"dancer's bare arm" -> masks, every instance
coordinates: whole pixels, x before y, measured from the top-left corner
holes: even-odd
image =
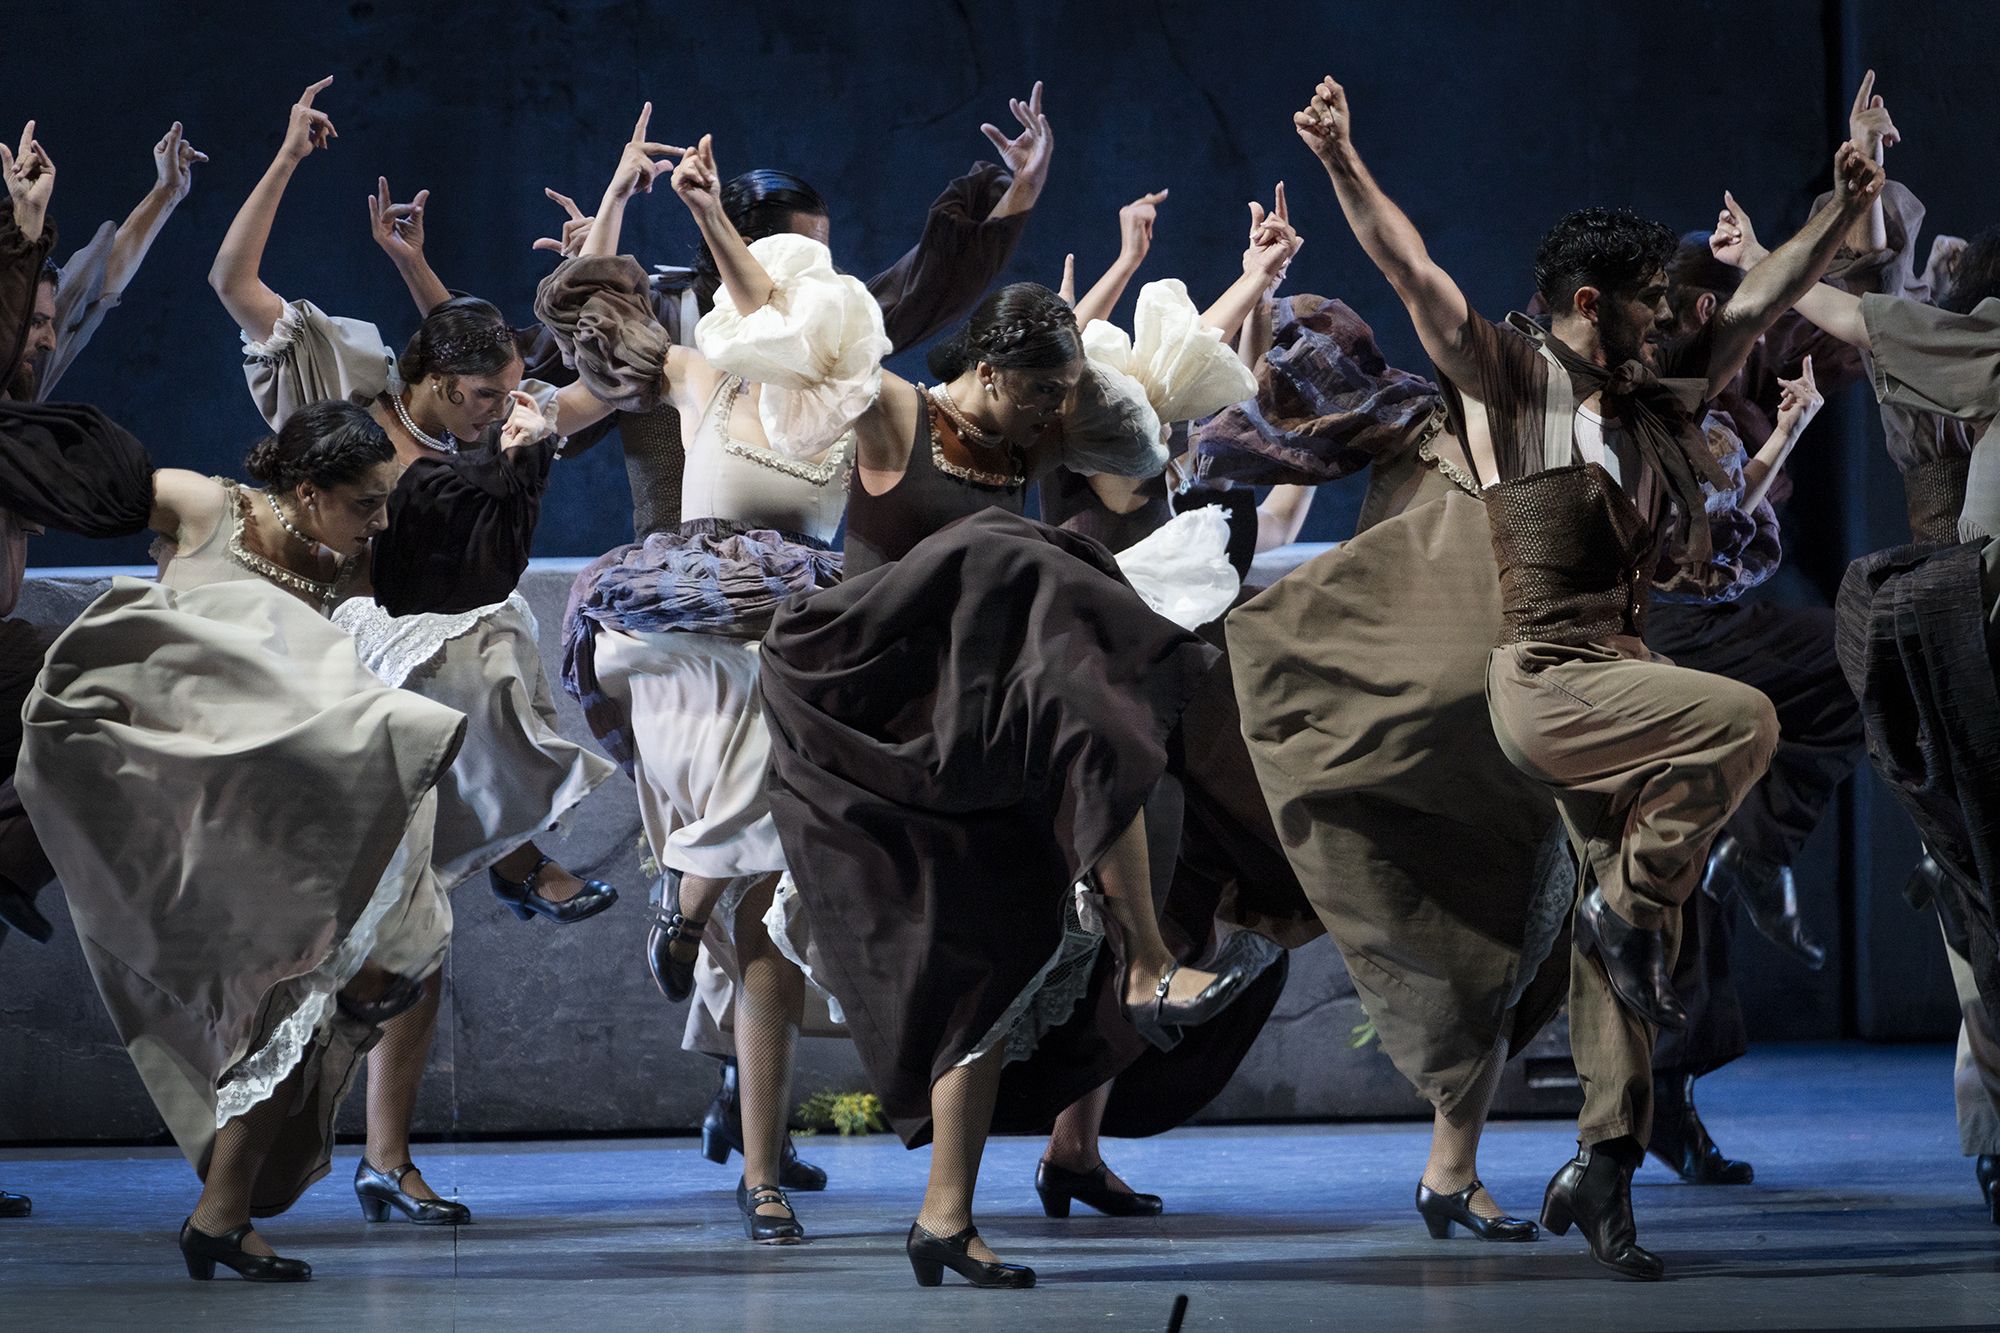
[[[330,117],[313,107],[314,98],[333,81],[331,75],[309,86],[291,109],[287,130],[279,152],[230,225],[209,274],[209,282],[236,323],[252,341],[268,340],[285,309],[285,301],[260,277],[261,262],[280,201],[297,165],[314,151],[327,148],[338,135]]]

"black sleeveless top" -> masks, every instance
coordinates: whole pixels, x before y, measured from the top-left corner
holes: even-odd
[[[925,395],[906,469],[896,484],[881,495],[870,494],[862,483],[858,466],[851,474],[844,543],[844,576],[849,578],[900,559],[925,538],[958,519],[992,507],[1018,515],[1025,513],[1025,483],[1013,486],[988,486],[950,475],[938,467],[934,452],[938,447],[934,423],[936,410]]]

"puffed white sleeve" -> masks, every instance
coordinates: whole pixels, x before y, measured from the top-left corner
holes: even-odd
[[[786,234],[759,239],[748,247],[775,284],[770,299],[758,310],[739,314],[726,288],[717,292],[715,307],[696,325],[695,346],[715,368],[762,386],[758,412],[771,448],[798,457],[815,457],[848,431],[880,394],[882,361],[891,349],[880,307],[861,280],[835,272],[827,247],[806,237]]]

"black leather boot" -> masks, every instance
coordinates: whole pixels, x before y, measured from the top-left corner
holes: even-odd
[[[31,1200],[26,1196],[0,1190],[0,1217],[25,1217],[32,1214]]]
[[[1557,1173],[1547,1188],[1541,1222],[1554,1235],[1566,1235],[1572,1224],[1579,1226],[1596,1262],[1627,1278],[1656,1281],[1665,1275],[1661,1258],[1638,1246],[1630,1193],[1631,1178],[1644,1153],[1634,1139],[1627,1138],[1579,1148],[1577,1156]]]
[[[1826,950],[1809,937],[1799,911],[1795,878],[1791,866],[1753,855],[1733,836],[1725,832],[1716,839],[1704,872],[1703,888],[1717,903],[1726,903],[1732,894],[1739,897],[1753,926],[1765,937],[1815,972],[1824,968]]]
[[[1695,1107],[1693,1095],[1694,1075],[1671,1071],[1654,1076],[1654,1110],[1648,1151],[1687,1183],[1698,1185],[1735,1185],[1752,1183],[1755,1171],[1750,1163],[1726,1158],[1713,1143]]]
[[[1988,1207],[1991,1221],[1996,1225],[2000,1225],[2000,1155],[1986,1154],[1978,1157],[1976,1163],[1976,1177]]]
[[[1656,1027],[1678,1031],[1687,1027],[1687,1014],[1672,985],[1663,930],[1643,930],[1620,917],[1607,901],[1600,886],[1593,884],[1580,902],[1576,912],[1575,937],[1580,952],[1600,959],[1618,996],[1626,1006]]]
[[[709,1160],[718,1164],[726,1163],[732,1151],[741,1154],[743,1147],[737,1061],[730,1059],[723,1061],[721,1086],[704,1116],[702,1127],[703,1154]],[[781,1152],[779,1185],[787,1191],[811,1192],[824,1190],[828,1181],[824,1170],[799,1158],[792,1137],[787,1133]]]

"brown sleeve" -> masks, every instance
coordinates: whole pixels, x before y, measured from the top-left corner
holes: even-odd
[[[1009,261],[1024,228],[1027,213],[996,219],[989,215],[1011,184],[1011,176],[997,164],[983,161],[949,184],[931,205],[919,241],[897,263],[866,284],[883,309],[885,330],[897,352],[925,341],[966,316]]]
[[[653,309],[649,284],[644,270],[630,256],[568,258],[544,280],[537,289],[534,311],[580,379],[594,395],[622,411],[645,411],[660,405],[666,388],[665,372],[671,344]]]
[[[1500,327],[1474,311],[1465,329],[1466,354],[1479,367],[1475,395],[1484,407],[1501,480],[1513,480],[1540,470],[1542,445],[1539,429],[1529,430],[1540,422],[1542,401],[1547,389],[1547,364],[1529,339],[1517,332]],[[1451,429],[1463,440],[1467,427],[1461,388],[1440,374],[1438,383]],[[1481,476],[1482,486],[1497,479]]]
[[[0,386],[11,378],[25,347],[41,270],[55,242],[56,231],[53,219],[45,219],[41,236],[31,243],[19,231],[10,208],[0,207]]]

